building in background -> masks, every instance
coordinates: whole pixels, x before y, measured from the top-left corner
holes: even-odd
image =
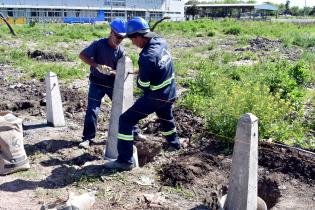
[[[135,16],[139,16],[149,21],[152,20],[157,20],[165,17],[169,17],[174,21],[184,20],[184,5],[187,0],[87,0],[56,0],[52,1],[46,0],[0,0],[0,12],[12,20],[23,19],[27,22],[31,21],[44,22],[54,22],[77,23],[94,23],[98,21],[109,21],[113,18],[118,17],[130,18]]]
[[[235,4],[215,4],[209,3],[207,4],[186,4],[185,6],[187,19],[194,19],[194,16],[197,16],[199,18],[223,18],[228,17],[233,18],[261,20],[262,19],[266,19],[267,16],[272,15],[276,15],[278,8],[275,6],[267,3],[263,4],[247,4],[243,3]]]

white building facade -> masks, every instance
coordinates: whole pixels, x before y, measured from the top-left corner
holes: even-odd
[[[109,21],[113,18],[118,17],[123,17],[127,19],[136,16],[144,17],[147,20],[157,20],[165,17],[169,17],[174,21],[179,21],[184,20],[184,5],[188,0],[87,0],[56,0],[52,1],[44,0],[0,0],[0,12],[6,16],[13,18],[24,18],[28,21],[34,20],[41,22],[66,22],[70,23],[83,22],[81,23],[88,22],[92,23],[98,21]]]

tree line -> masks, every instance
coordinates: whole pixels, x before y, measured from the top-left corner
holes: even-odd
[[[271,16],[280,15],[302,16],[315,16],[315,6],[313,7],[308,7],[300,8],[297,6],[290,6],[290,2],[291,1],[287,0],[285,4],[276,4],[266,1],[265,3],[271,4],[277,6],[278,8],[278,12],[276,13],[270,13]],[[186,12],[186,15],[190,15],[194,17],[199,14],[199,8],[195,5],[197,4],[208,3],[210,2],[204,2],[195,0],[191,0],[186,3],[186,5],[194,5],[192,6],[187,8],[185,12]],[[248,1],[228,0],[218,0],[211,3],[218,4],[231,4],[236,3],[256,3],[256,1]]]

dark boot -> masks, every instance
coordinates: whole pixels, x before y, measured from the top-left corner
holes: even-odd
[[[135,166],[134,164],[124,163],[119,162],[116,160],[114,161],[112,161],[105,163],[104,167],[108,169],[113,169],[111,170],[117,169],[115,170],[129,171],[136,167]]]

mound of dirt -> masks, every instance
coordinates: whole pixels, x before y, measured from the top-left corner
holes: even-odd
[[[176,124],[176,129],[179,136],[179,137],[184,138],[189,138],[193,137],[194,134],[198,134],[206,132],[205,131],[202,118],[193,114],[192,111],[189,110],[182,107],[176,107],[173,112]],[[161,120],[157,119],[153,121],[148,121],[139,126],[143,131],[146,134],[152,134],[157,135],[161,130],[160,121]]]
[[[38,50],[36,50],[32,52],[30,51],[27,52],[28,57],[38,60],[56,61],[68,61],[68,58],[62,54],[60,53],[56,53],[46,52]]]
[[[277,171],[286,174],[288,174],[293,177],[301,180],[307,183],[315,183],[315,157],[311,158],[298,152],[295,148],[282,148],[275,145],[264,142],[261,142],[259,148],[259,165],[267,168],[272,171]]]
[[[247,49],[254,52],[263,50],[264,51],[269,51],[274,48],[279,48],[282,44],[281,40],[272,40],[262,37],[259,36],[253,39],[249,40],[250,47]]]
[[[258,37],[249,40],[249,44],[250,46],[242,48],[236,48],[235,51],[241,51],[239,52],[246,51],[251,51],[258,55],[259,55],[259,57],[269,56],[271,54],[267,52],[280,52],[282,57],[286,59],[294,61],[298,60],[303,51],[303,50],[298,47],[294,46],[293,46],[289,48],[284,46],[282,41],[280,40],[272,40],[264,37],[256,36]]]
[[[220,163],[216,157],[210,154],[204,153],[200,153],[190,154],[188,153],[186,154],[171,162],[172,163],[165,164],[161,167],[164,168],[160,171],[161,181],[166,185],[173,186],[177,186],[185,184],[193,184],[199,178],[207,174],[213,170],[213,166],[220,167]],[[191,157],[188,162],[188,156]]]

